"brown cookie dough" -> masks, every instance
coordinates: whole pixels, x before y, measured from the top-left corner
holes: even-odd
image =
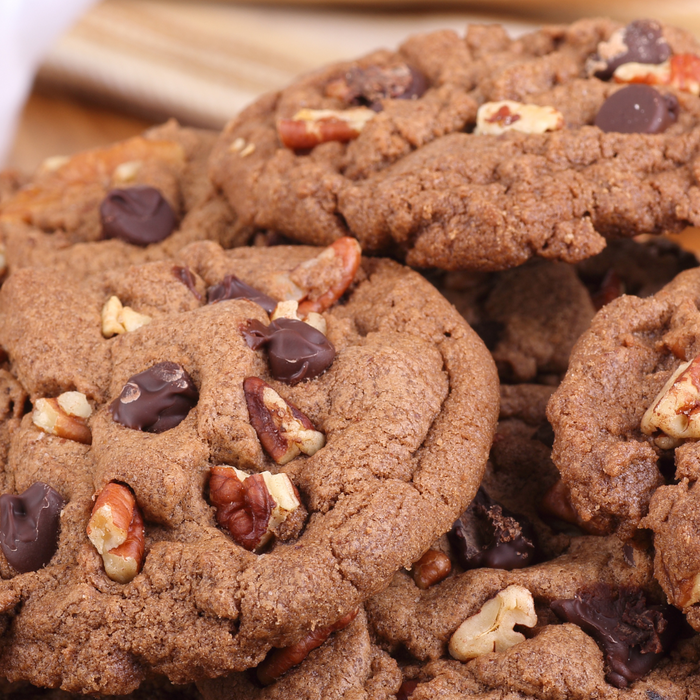
[[[139,136],[104,148],[81,153],[69,158],[49,158],[20,190],[0,198],[0,241],[4,247],[5,269],[10,272],[26,267],[51,267],[75,274],[91,273],[170,257],[186,245],[197,240],[212,239],[227,247],[245,242],[245,233],[234,233],[235,216],[228,205],[215,191],[207,176],[207,159],[216,139],[215,132],[180,127],[174,120]],[[119,238],[104,239],[99,207],[109,192],[118,189],[132,190],[144,186],[154,187],[161,194],[175,214],[175,230],[163,240],[149,245],[135,245]]]
[[[74,692],[128,693],[152,672],[182,683],[258,666],[271,648],[293,645],[315,629],[331,626],[389,583],[395,571],[413,562],[464,510],[480,482],[495,426],[499,394],[495,368],[486,348],[455,310],[417,273],[388,260],[366,259],[349,275],[345,252],[357,245],[322,250],[304,247],[240,248],[227,251],[210,241],[185,248],[174,262],[156,262],[78,279],[53,270],[30,268],[13,273],[0,290],[0,343],[7,353],[13,382],[24,387],[35,408],[11,435],[4,477],[6,493],[21,495],[38,480],[51,486],[65,500],[57,549],[45,568],[20,574],[0,553],[1,675]],[[280,347],[251,348],[252,328],[270,329],[283,321],[315,331],[309,323],[321,323],[336,353],[331,365],[316,377],[295,383],[271,364]],[[275,300],[299,300],[309,322],[270,319],[263,307],[243,297],[207,304],[207,290],[233,274]],[[92,543],[85,534],[102,528],[90,509],[109,522],[104,503],[132,516],[126,522],[136,554]],[[234,467],[247,474],[235,477],[250,503],[223,529],[222,487],[214,484],[214,474],[230,474]],[[104,304],[113,297],[143,325],[104,337]],[[151,429],[156,404],[172,392],[179,397],[165,430]],[[301,505],[290,505],[264,480],[279,477],[296,487]],[[257,517],[253,547],[236,543],[240,528]],[[274,511],[256,510],[261,487],[276,506]],[[163,389],[138,376],[159,366]],[[137,574],[126,584],[105,571],[110,560],[118,575]],[[116,410],[133,410],[136,430]],[[291,444],[308,451],[285,461]]]
[[[262,687],[245,674],[239,673],[212,680],[200,681],[197,685],[205,700],[302,700],[339,700],[350,697],[371,700],[388,700],[395,697],[401,682],[401,675],[396,662],[371,641],[364,611],[362,609],[348,627],[335,633],[320,647],[311,651],[301,663],[288,671],[270,686]]]
[[[326,244],[341,236],[355,235],[367,252],[400,255],[413,267],[495,270],[517,266],[533,256],[576,262],[601,251],[606,238],[675,230],[700,222],[698,184],[693,165],[698,153],[700,99],[669,67],[675,59],[700,64],[700,45],[683,30],[653,25],[666,52],[648,63],[667,58],[654,82],[665,81],[651,89],[655,105],[678,116],[662,133],[620,133],[593,124],[607,98],[625,88],[608,77],[596,77],[596,62],[611,43],[625,44],[625,29],[608,20],[583,20],[568,26],[548,27],[512,40],[500,26],[469,26],[464,37],[447,30],[411,37],[396,52],[384,51],[319,70],[278,93],[263,97],[228,124],[212,155],[211,173],[240,217],[236,225],[277,231],[303,243]]]

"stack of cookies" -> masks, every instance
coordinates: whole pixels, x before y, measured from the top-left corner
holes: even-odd
[[[0,673],[7,696],[125,695],[229,700],[490,698],[689,700],[700,696],[700,408],[700,273],[695,256],[656,235],[700,224],[700,44],[686,32],[643,19],[622,27],[608,20],[587,20],[511,39],[499,26],[470,26],[463,37],[448,30],[410,38],[400,48],[327,67],[253,104],[217,135],[170,123],[107,149],[47,160],[32,178],[0,175],[0,230],[4,274],[0,295]]]

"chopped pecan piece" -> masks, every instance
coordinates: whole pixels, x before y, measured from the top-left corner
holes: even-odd
[[[124,307],[118,297],[112,296],[105,304],[101,312],[102,330],[102,335],[107,338],[135,330],[151,322],[151,317],[139,313],[128,307]]]
[[[620,83],[642,83],[650,85],[667,85],[695,95],[700,95],[700,57],[693,54],[677,54],[661,64],[655,65],[640,63],[625,63],[618,67],[613,74],[614,81]]]
[[[93,412],[84,394],[77,392],[65,392],[57,398],[43,398],[37,400],[32,415],[32,420],[35,426],[47,433],[88,445],[92,443],[91,431],[86,422]]]
[[[285,147],[293,149],[310,149],[322,143],[332,141],[346,142],[357,138],[367,123],[376,116],[376,112],[366,107],[358,107],[353,109],[341,110],[324,110],[302,109],[295,114],[292,119],[279,119],[277,126],[279,137]]]
[[[498,135],[510,130],[531,134],[538,134],[561,129],[565,126],[563,115],[553,107],[519,103],[508,100],[495,102],[487,102],[480,107],[477,113],[477,123],[474,133]]]
[[[286,474],[272,474],[268,472],[250,475],[235,468],[224,466],[216,466],[211,469],[209,484],[210,500],[217,509],[216,517],[220,526],[228,530],[235,542],[249,551],[254,551],[263,547],[272,537],[279,526],[301,505],[294,485]]]

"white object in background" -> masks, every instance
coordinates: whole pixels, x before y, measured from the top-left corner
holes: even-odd
[[[0,0],[0,166],[4,163],[7,156],[19,114],[30,90],[34,76],[40,62],[57,38],[74,23],[77,18],[96,0]]]

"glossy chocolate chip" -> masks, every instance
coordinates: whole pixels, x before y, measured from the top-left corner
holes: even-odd
[[[278,302],[265,294],[255,289],[238,278],[234,275],[226,275],[221,283],[208,287],[207,294],[209,304],[221,301],[235,299],[246,299],[258,304],[269,314],[273,312]]]
[[[609,79],[620,65],[631,62],[647,64],[659,64],[667,60],[671,55],[671,48],[663,37],[661,24],[653,20],[642,19],[634,21],[627,26],[623,33],[623,42],[626,47],[626,51],[624,50],[608,60],[605,68],[596,72],[595,76],[605,80]]]
[[[534,562],[536,551],[532,526],[524,517],[512,513],[491,499],[481,487],[473,502],[454,524],[448,536],[454,552],[460,564],[466,569],[485,567],[509,570],[523,568]]]
[[[20,573],[38,570],[49,562],[57,548],[60,523],[60,514],[65,504],[63,497],[49,485],[42,482],[36,482],[22,494],[18,496],[6,494],[0,496],[0,545],[10,565]]]
[[[126,427],[153,433],[161,433],[177,426],[197,403],[199,397],[197,388],[188,373],[178,364],[171,362],[161,362],[142,372],[131,377],[123,388],[119,397],[109,405],[113,419]]]
[[[292,319],[280,318],[266,326],[256,320],[251,320],[242,332],[249,347],[256,350],[262,347],[267,347],[271,375],[277,380],[293,385],[305,379],[310,379],[320,375],[330,366],[335,357],[335,350],[333,346],[322,333],[304,322]]]
[[[677,99],[672,95],[664,95],[649,85],[634,84],[625,87],[612,94],[602,105],[595,119],[595,126],[606,132],[659,134],[666,130],[669,126],[677,121],[679,108]]]
[[[202,296],[196,287],[196,281],[193,273],[188,266],[174,266],[172,269],[173,275],[188,288],[193,295],[200,301],[202,301]]]
[[[602,585],[579,592],[574,599],[552,601],[551,608],[562,620],[579,625],[582,630],[594,638],[603,651],[607,667],[606,680],[615,687],[622,688],[644,676],[665,654],[679,633],[682,619],[678,611],[667,605],[647,605],[644,592],[640,589],[625,588],[615,592],[610,586]]]
[[[177,218],[170,205],[156,188],[146,186],[136,186],[131,188],[110,190],[100,206],[102,229],[102,236],[107,239],[116,238],[137,246],[144,246],[161,241],[169,236],[177,227]]]

